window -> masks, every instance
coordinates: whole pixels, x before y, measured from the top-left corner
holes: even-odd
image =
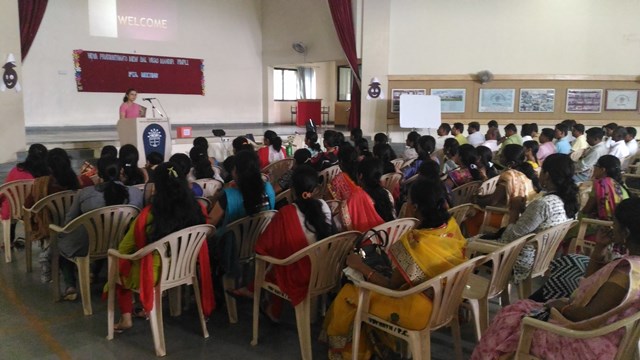
[[[352,72],[349,66],[338,66],[338,96],[337,101],[351,101],[352,76]]]
[[[274,100],[283,101],[295,101],[298,97],[297,70],[291,69],[278,68],[274,68],[273,76],[274,84]]]

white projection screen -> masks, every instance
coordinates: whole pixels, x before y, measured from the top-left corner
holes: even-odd
[[[171,0],[88,0],[89,32],[90,36],[160,41],[168,41],[175,40],[178,26],[177,1]]]

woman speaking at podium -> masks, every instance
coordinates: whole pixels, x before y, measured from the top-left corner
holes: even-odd
[[[144,107],[140,106],[141,105],[135,103],[137,96],[137,91],[132,88],[127,90],[125,95],[123,99],[123,104],[120,106],[119,111],[120,118],[133,118],[144,117],[143,111]]]

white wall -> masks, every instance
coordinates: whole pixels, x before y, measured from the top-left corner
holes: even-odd
[[[78,93],[75,85],[72,51],[77,49],[198,58],[204,59],[205,69],[206,96],[158,94],[173,123],[258,123],[263,119],[262,96],[262,59],[261,0],[201,0],[179,1],[178,27],[177,41],[163,42],[89,37],[87,0],[50,0],[40,29],[24,65],[24,106],[27,126],[115,125],[123,93]],[[142,94],[138,98],[150,96],[155,98],[155,94]]]
[[[10,161],[16,159],[16,151],[25,150],[25,135],[23,105],[23,92],[18,92],[8,89],[4,92],[0,91],[0,163]],[[24,86],[22,71],[18,14],[18,1],[8,1],[3,3],[2,10],[0,14],[0,75],[4,75],[4,70],[1,68],[7,60],[8,54],[13,53],[15,58],[17,67],[13,69],[17,71],[19,83]],[[1,78],[0,83],[3,83]]]
[[[391,1],[391,24],[390,31],[389,74],[465,74],[487,69],[496,74],[558,74],[635,75],[640,74],[640,52],[640,26],[637,18],[640,13],[640,0],[603,1],[599,0],[542,0],[520,1],[498,0],[427,0]]]

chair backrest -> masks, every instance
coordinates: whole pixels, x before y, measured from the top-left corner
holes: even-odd
[[[614,326],[618,324],[625,327],[625,333],[621,341],[618,346],[618,350],[614,359],[617,360],[630,359],[633,355],[636,360],[640,355],[640,311],[611,325]]]
[[[510,243],[491,253],[486,255],[487,261],[492,261],[492,269],[491,280],[489,285],[487,298],[492,298],[500,294],[503,289],[505,289],[512,275],[512,270],[520,252],[526,243],[528,241],[536,235],[534,234],[529,234],[511,242]]]
[[[459,306],[462,301],[462,294],[468,282],[469,277],[475,269],[477,263],[484,260],[484,257],[478,257],[469,260],[437,276],[429,281],[432,285],[432,310],[430,322],[430,329],[434,330],[449,324],[454,315],[457,315]]]
[[[92,259],[97,258],[105,258],[108,250],[116,248],[128,230],[131,223],[138,215],[140,211],[137,207],[130,205],[114,205],[93,210],[83,214],[73,220],[66,225],[63,230],[66,234],[80,227],[84,227],[86,231],[89,242],[89,255]]]
[[[156,251],[160,254],[161,262],[161,273],[158,282],[161,290],[168,289],[184,283],[190,283],[196,271],[196,266],[200,250],[202,245],[215,230],[214,226],[205,224],[201,224],[183,229],[168,235],[157,241],[145,247]]]
[[[255,244],[259,236],[267,226],[277,211],[271,210],[267,210],[237,220],[227,225],[226,232],[233,234],[233,240],[236,244],[235,248],[237,253],[232,255],[234,258],[239,259],[239,262],[246,262],[252,259],[255,254]]]
[[[403,162],[400,168],[401,169],[403,169],[412,165],[417,159],[418,158],[412,158],[414,159],[410,159]]]
[[[47,196],[41,199],[28,209],[24,209],[25,213],[30,213],[30,217],[44,210],[48,212],[49,216],[50,224],[61,226],[65,226],[65,219],[67,214],[76,195],[76,191],[70,190],[66,191],[58,192]]]
[[[553,259],[559,246],[564,239],[569,230],[579,222],[576,220],[572,220],[560,224],[540,232],[532,239],[527,243],[535,246],[536,250],[534,263],[532,269],[531,278],[544,275],[548,268],[550,263]]]
[[[474,205],[470,203],[465,203],[467,204],[462,204],[449,209],[448,211],[451,216],[455,219],[457,224],[462,227],[463,222],[466,220],[470,210],[474,207]]]
[[[290,187],[290,189],[285,190],[276,195],[276,196],[275,200],[276,204],[285,199],[287,200],[287,204],[292,204],[294,200],[293,197],[293,191]]]
[[[580,208],[583,208],[586,204],[588,202],[589,196],[592,190],[593,185],[593,181],[589,180],[583,182],[579,184],[579,194]]]
[[[320,199],[324,198],[328,185],[335,176],[341,172],[339,165],[335,165],[330,167],[319,172],[319,181],[318,186],[314,192],[314,197]]]
[[[263,173],[268,175],[272,185],[275,185],[280,178],[289,170],[292,168],[296,160],[292,158],[287,158],[285,159],[279,160],[265,166],[261,171]]]
[[[567,252],[571,253],[575,253],[578,247],[580,248],[582,254],[590,255],[593,249],[595,244],[591,242],[586,242],[585,239],[587,230],[590,225],[606,227],[610,227],[613,226],[613,221],[607,221],[589,218],[581,218],[577,235],[572,241]]]
[[[387,252],[389,248],[408,231],[413,229],[419,224],[419,220],[415,218],[400,218],[379,225],[372,228],[371,231],[382,231],[386,232],[387,236],[387,245],[385,249]]]
[[[412,176],[404,181],[403,184],[408,187],[407,188],[407,190],[409,186],[418,179],[419,175],[420,174],[416,174]]]
[[[11,211],[10,215],[12,219],[22,219],[24,212],[23,206],[25,199],[31,192],[34,181],[32,178],[27,180],[18,180],[6,183],[0,186],[0,197],[4,197],[8,200]]]
[[[199,204],[203,206],[207,209],[207,212],[211,211],[213,205],[211,201],[208,198],[204,197],[195,197]]]
[[[452,191],[452,201],[454,206],[460,205],[466,203],[472,203],[472,197],[477,193],[480,186],[482,182],[480,181],[473,181],[455,188]]]
[[[401,158],[396,158],[398,159],[391,160],[391,162],[397,170],[402,168],[405,161]]]
[[[313,297],[325,293],[335,288],[339,285],[346,258],[352,250],[358,237],[361,233],[357,231],[347,231],[332,236],[319,241],[301,250],[309,257],[310,265],[309,297]]]
[[[394,190],[398,185],[402,179],[402,174],[398,173],[389,173],[391,174],[386,174],[381,177],[380,182],[382,186],[390,192],[393,192]]]
[[[406,218],[408,205],[408,202],[405,202],[401,207],[398,213],[397,219],[398,218]]]
[[[218,180],[211,178],[204,179],[200,179],[193,181],[203,188],[203,197],[213,197],[222,188],[224,184]]]
[[[494,176],[494,177],[483,182],[480,186],[478,190],[478,195],[488,195],[494,193],[496,189],[499,178],[499,176]]]

